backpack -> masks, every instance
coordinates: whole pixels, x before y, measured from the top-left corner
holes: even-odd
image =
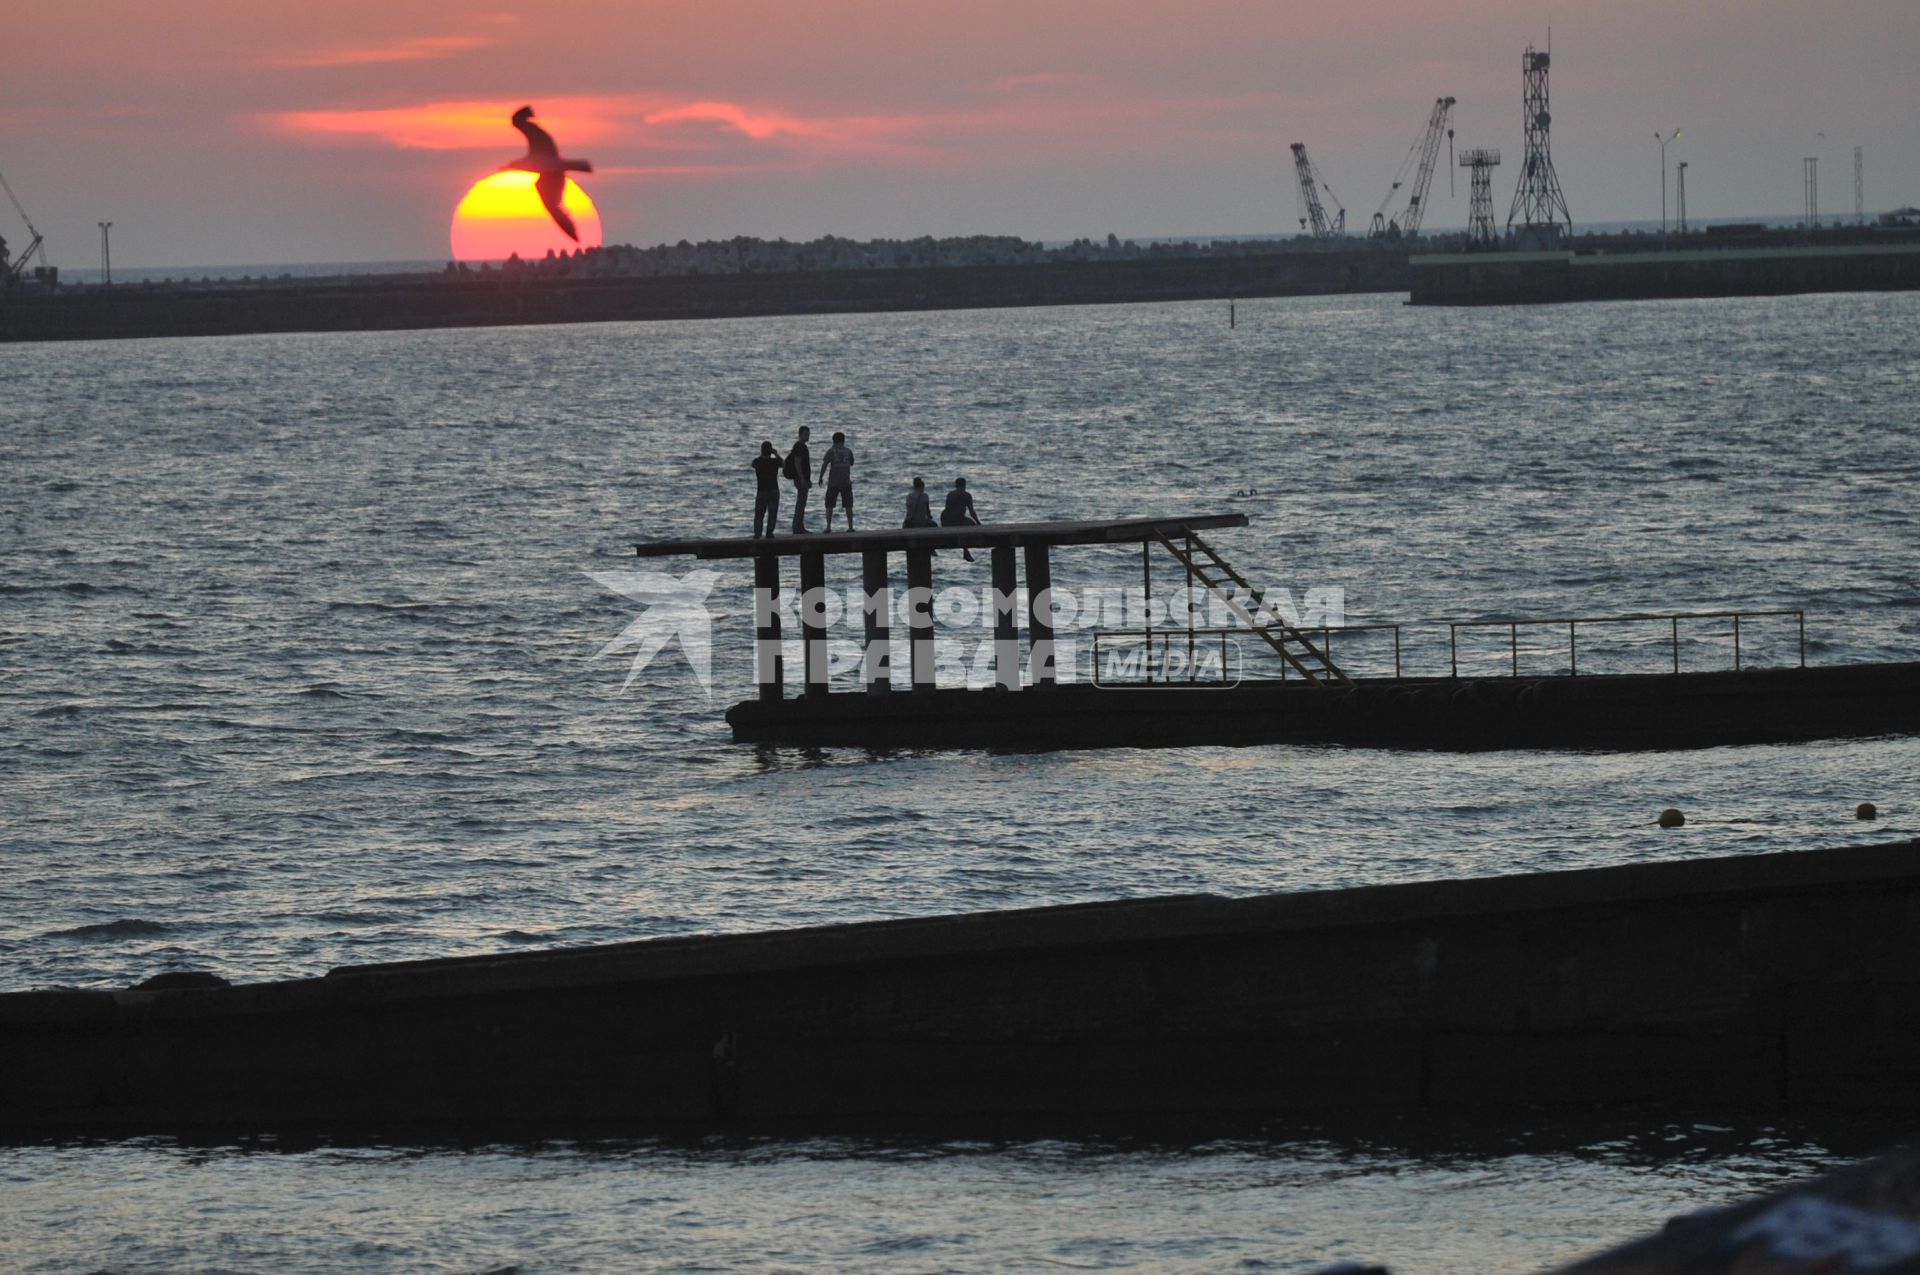
[[[797,484],[803,481],[796,467],[797,449],[789,452],[783,461],[782,472],[785,477]]]

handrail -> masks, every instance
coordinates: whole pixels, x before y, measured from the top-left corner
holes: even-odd
[[[1458,677],[1458,633],[1463,628],[1508,628],[1510,637],[1511,676],[1519,676],[1518,632],[1521,627],[1566,626],[1569,639],[1569,675],[1577,675],[1577,627],[1583,624],[1589,625],[1665,621],[1670,623],[1673,672],[1680,672],[1679,625],[1681,620],[1731,618],[1733,622],[1734,670],[1741,670],[1741,620],[1774,617],[1794,617],[1798,625],[1799,667],[1806,665],[1805,611],[1798,609],[1729,610],[1671,613],[1633,613],[1621,615],[1548,618],[1503,617],[1449,622],[1450,676]]]
[[[1741,621],[1791,616],[1797,624],[1799,667],[1806,667],[1806,629],[1803,609],[1760,609],[1685,612],[1657,612],[1596,616],[1525,618],[1512,616],[1446,621],[1449,631],[1450,675],[1458,679],[1458,640],[1461,629],[1504,628],[1509,631],[1512,676],[1519,676],[1518,632],[1522,628],[1565,627],[1568,633],[1569,674],[1578,674],[1578,628],[1583,625],[1661,622],[1669,624],[1673,672],[1680,672],[1679,638],[1681,620],[1733,619],[1734,671],[1743,668]],[[1093,681],[1101,681],[1100,650],[1102,641],[1144,643],[1151,662],[1154,639],[1159,637],[1164,659],[1176,640],[1185,639],[1188,647],[1188,681],[1197,680],[1198,663],[1194,657],[1200,639],[1220,639],[1223,676],[1229,638],[1254,632],[1243,625],[1221,628],[1184,628],[1101,630],[1092,632]],[[1358,624],[1313,626],[1299,630],[1301,636],[1319,632],[1322,650],[1331,653],[1332,639],[1343,633],[1390,631],[1394,634],[1394,678],[1402,677],[1402,629],[1408,626],[1393,621]],[[1154,677],[1150,663],[1148,681],[1168,679]],[[1280,680],[1286,680],[1286,665],[1282,663]],[[1279,641],[1300,640],[1282,635]]]
[[[1099,651],[1102,639],[1146,643],[1150,659],[1153,638],[1160,638],[1163,653],[1171,651],[1173,639],[1186,639],[1188,648],[1188,681],[1195,681],[1198,668],[1193,655],[1199,638],[1219,638],[1223,671],[1226,663],[1226,644],[1229,638],[1249,635],[1255,632],[1244,625],[1215,628],[1173,628],[1110,630],[1096,630],[1092,634],[1093,681],[1100,683]],[[1322,625],[1300,630],[1303,634],[1317,631],[1322,637],[1321,650],[1330,652],[1332,638],[1342,633],[1390,631],[1394,634],[1394,678],[1401,677],[1401,623],[1377,622],[1364,624]],[[1287,665],[1282,661],[1280,680],[1286,681]],[[1283,642],[1300,640],[1282,634],[1277,640]]]

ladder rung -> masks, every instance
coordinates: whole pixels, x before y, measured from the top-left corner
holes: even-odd
[[[1323,686],[1333,681],[1348,682],[1346,675],[1319,649],[1267,603],[1263,592],[1256,589],[1202,538],[1190,532],[1183,534],[1184,549],[1165,533],[1157,531],[1153,535],[1198,580],[1248,620],[1251,630],[1310,682]],[[1271,624],[1257,623],[1261,612],[1272,620]],[[1210,577],[1208,568],[1221,572],[1225,579]],[[1230,581],[1244,596],[1226,590]],[[1299,656],[1288,649],[1290,643],[1300,646]]]

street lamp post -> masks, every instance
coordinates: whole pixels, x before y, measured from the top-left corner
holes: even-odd
[[[1680,136],[1682,129],[1676,128],[1664,136],[1656,130],[1655,137],[1660,147],[1661,180],[1662,230],[1663,246],[1665,242],[1667,233],[1667,168],[1665,156],[1668,144]]]

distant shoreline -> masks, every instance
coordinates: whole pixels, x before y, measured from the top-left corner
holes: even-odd
[[[1426,240],[1267,240],[1178,246],[1083,242],[1059,249],[985,239],[872,244],[825,240],[799,246],[743,240],[736,245],[682,245],[645,250],[619,248],[504,266],[395,273],[13,288],[0,292],[0,343],[900,312],[1406,292],[1414,304],[1526,304],[1550,301],[1732,296],[1920,287],[1920,227],[1903,224],[1795,230],[1729,225],[1687,235],[1583,235],[1556,253],[1468,252],[1454,236]],[[823,244],[836,264],[819,264]],[[881,264],[864,264],[879,247]]]
[[[363,276],[234,284],[130,285],[12,293],[0,301],[0,342],[442,328],[587,322],[724,318],[1120,303],[1407,291],[1407,250],[1405,245],[1363,242],[1323,251],[1281,245],[1230,255],[1014,264],[836,269],[773,273],[692,274],[648,277],[573,277],[530,267],[488,273]]]

